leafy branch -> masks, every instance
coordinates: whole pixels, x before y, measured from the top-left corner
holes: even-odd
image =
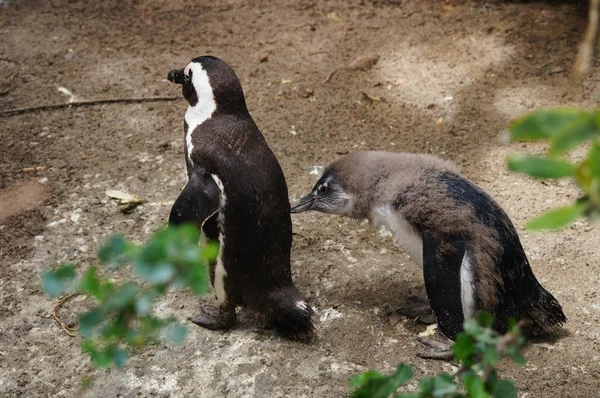
[[[113,236],[98,252],[99,261],[111,271],[131,263],[142,283],[130,281],[119,283],[100,276],[98,270],[94,265],[79,277],[74,265],[64,265],[44,273],[42,279],[44,290],[54,297],[66,292],[79,291],[96,299],[97,305],[79,317],[80,332],[83,338],[82,350],[90,355],[94,364],[99,367],[114,365],[120,367],[124,365],[128,356],[128,349],[137,348],[157,340],[161,336],[176,342],[183,341],[187,329],[173,318],[163,319],[152,314],[152,306],[158,298],[166,294],[168,288],[172,286],[186,286],[196,295],[206,292],[208,284],[206,262],[216,258],[218,250],[217,245],[198,246],[199,232],[195,226],[186,225],[179,227],[171,227],[156,232],[145,245],[139,246],[120,236]]]
[[[545,141],[550,144],[546,155],[536,156],[517,154],[509,155],[507,162],[510,169],[533,177],[554,179],[571,178],[583,192],[581,196],[574,204],[554,209],[528,222],[527,228],[533,230],[562,228],[584,215],[593,221],[600,217],[600,111],[588,111],[564,108],[537,111],[517,120],[509,127],[512,141]],[[573,162],[567,157],[570,150],[590,144],[585,157],[578,162]]]
[[[357,388],[352,394],[352,398],[386,398],[390,397],[403,398],[461,397],[480,398],[496,397],[509,398],[517,397],[517,390],[512,381],[500,378],[495,367],[502,358],[509,357],[516,363],[522,367],[526,362],[519,350],[524,342],[520,329],[524,326],[524,322],[513,324],[505,335],[500,335],[492,329],[493,318],[489,313],[481,312],[477,319],[468,319],[464,325],[464,332],[458,335],[456,340],[452,347],[454,358],[459,364],[459,370],[453,374],[443,372],[432,378],[424,377],[419,381],[417,393],[397,393],[398,389],[409,382],[413,375],[413,370],[408,364],[400,363],[394,373],[390,375],[384,375],[376,371],[370,371],[356,376],[350,380],[350,385]]]

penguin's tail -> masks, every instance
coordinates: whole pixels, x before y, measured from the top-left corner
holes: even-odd
[[[531,332],[534,336],[545,336],[553,333],[557,331],[557,328],[567,322],[567,318],[563,312],[562,307],[551,293],[550,293],[540,285],[538,299],[532,303],[532,307],[528,313],[529,318],[534,323]]]
[[[311,306],[306,303],[294,286],[290,286],[275,291],[270,294],[269,300],[271,303],[271,320],[274,328],[280,333],[286,337],[294,340],[305,341],[311,340],[314,335],[315,328],[312,319],[314,312]]]

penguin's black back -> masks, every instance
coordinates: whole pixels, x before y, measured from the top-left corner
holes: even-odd
[[[204,166],[212,174],[216,174],[223,184],[226,198],[224,231],[225,239],[223,261],[228,267],[227,284],[237,288],[228,294],[242,295],[233,300],[241,304],[250,304],[246,301],[261,301],[261,294],[291,283],[290,254],[292,239],[292,228],[287,187],[281,167],[251,118],[238,115],[223,114],[214,116],[196,128],[194,137],[203,148],[199,151],[195,151],[193,160]]]
[[[493,312],[496,323],[495,328],[501,331],[506,330],[508,319],[512,317],[519,319],[524,317],[534,322],[534,330],[541,334],[547,334],[554,326],[562,324],[567,320],[558,301],[538,282],[534,275],[519,239],[517,231],[507,215],[495,201],[482,190],[465,178],[453,173],[445,172],[437,176],[438,181],[442,183],[451,199],[460,206],[469,206],[473,209],[476,218],[489,228],[497,232],[501,249],[497,256],[496,263],[502,282],[497,284],[498,300]]]

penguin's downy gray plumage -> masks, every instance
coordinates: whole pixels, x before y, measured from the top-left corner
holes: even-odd
[[[291,275],[290,258],[292,239],[292,228],[287,187],[283,172],[276,158],[247,110],[242,87],[234,71],[223,60],[210,56],[194,58],[184,69],[172,70],[168,75],[169,81],[182,85],[182,93],[189,103],[185,116],[185,159],[189,181],[172,207],[169,224],[192,222],[201,227],[207,239],[219,241],[219,257],[210,267],[210,275],[219,303],[219,312],[212,317],[209,311],[204,310],[205,316],[191,321],[210,329],[222,329],[234,326],[236,319],[236,306],[244,306],[265,317],[269,324],[288,337],[300,339],[310,338],[314,330],[312,319],[313,310],[302,298],[293,283]]]
[[[291,211],[295,213],[310,210],[342,215],[358,219],[369,219],[372,224],[386,226],[395,236],[396,241],[423,270],[426,291],[439,328],[447,337],[454,339],[462,329],[464,320],[474,316],[482,309],[494,315],[494,328],[501,332],[505,331],[509,317],[531,320],[534,333],[545,334],[567,321],[559,303],[535,278],[521,244],[516,230],[506,214],[494,200],[462,175],[453,164],[429,155],[367,151],[352,153],[329,165],[311,192],[301,198]]]

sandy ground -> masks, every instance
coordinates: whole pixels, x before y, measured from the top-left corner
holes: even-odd
[[[569,71],[586,23],[586,2],[420,1],[199,1],[28,1],[0,0],[0,110],[68,102],[70,97],[57,90],[66,87],[77,100],[179,95],[179,89],[165,80],[168,71],[201,54],[214,54],[229,62],[241,78],[251,113],[283,166],[292,202],[314,185],[313,167],[327,164],[341,154],[357,149],[428,152],[457,162],[468,176],[494,196],[520,229],[531,216],[578,197],[570,182],[539,182],[506,171],[504,156],[512,151],[541,152],[539,145],[502,145],[497,138],[512,119],[535,108],[559,105],[595,107],[599,90],[598,68],[578,87],[569,86]],[[166,222],[171,205],[185,183],[182,120],[187,103],[179,101],[92,106],[0,117],[0,375],[0,396],[172,397],[340,397],[348,394],[347,379],[366,369],[391,370],[400,360],[414,365],[417,377],[451,369],[447,363],[417,359],[415,336],[425,328],[390,312],[410,295],[424,292],[419,268],[388,238],[362,224],[337,217],[306,213],[294,216],[293,272],[296,285],[317,310],[318,338],[310,345],[290,342],[257,327],[246,313],[237,328],[224,334],[192,327],[184,345],[161,344],[136,353],[123,370],[94,370],[79,348],[80,339],[67,336],[51,317],[53,301],[40,290],[40,274],[45,267],[69,260],[83,269],[93,263],[97,247],[112,233],[122,233],[141,242]],[[528,346],[526,368],[503,364],[502,372],[516,381],[522,397],[600,397],[600,226],[581,221],[560,232],[544,234],[520,233],[536,276],[561,302],[568,317],[565,337]],[[183,291],[170,293],[157,310],[184,319],[197,311],[198,299]],[[126,216],[103,194],[106,189],[122,189],[150,201]],[[380,55],[380,61],[369,71],[340,70],[326,83],[322,82],[334,70],[367,55]],[[66,322],[75,323],[74,312],[88,305],[82,296],[69,302],[62,311]],[[93,386],[83,391],[80,380],[91,376]],[[372,102],[362,92],[382,99]]]

